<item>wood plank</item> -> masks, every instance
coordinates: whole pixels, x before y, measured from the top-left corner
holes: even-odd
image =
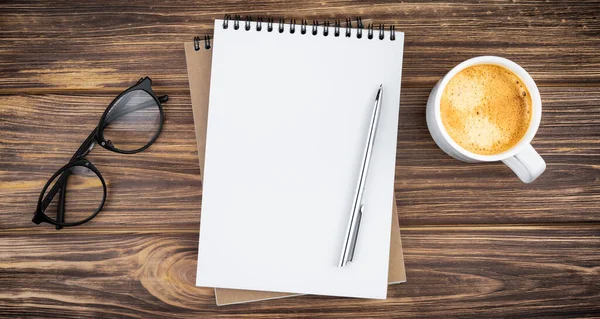
[[[503,163],[463,163],[448,156],[435,145],[428,132],[425,120],[425,107],[428,94],[427,90],[407,89],[402,92],[396,170],[396,193],[402,225],[489,223],[520,223],[595,222],[600,220],[600,212],[597,207],[600,200],[600,94],[589,88],[542,88],[541,92],[543,107],[542,123],[532,144],[548,164],[546,171],[533,184],[524,184]]]
[[[465,3],[438,1],[392,2],[336,0],[326,0],[313,3],[304,1],[254,1],[250,4],[244,1],[228,0],[217,2],[184,0],[158,4],[150,0],[133,3],[115,0],[96,2],[69,1],[43,2],[15,1],[3,4],[0,10],[0,87],[3,93],[57,90],[118,90],[134,78],[145,75],[153,77],[158,85],[170,90],[187,90],[187,80],[183,44],[194,36],[212,33],[214,19],[223,17],[224,13],[292,19],[330,20],[359,16],[372,19],[377,23],[393,24],[406,33],[403,78],[404,87],[430,87],[453,66],[468,58],[481,55],[499,55],[512,59],[526,68],[540,85],[600,85],[600,24],[598,20],[600,5],[596,0],[569,2],[554,0],[540,4],[534,1],[484,1]]]
[[[174,233],[69,234],[65,233],[45,234],[0,235],[0,317],[26,316],[61,318],[89,318],[122,316],[143,318],[164,317],[245,317],[278,318],[282,316],[346,318],[365,317],[381,318],[405,316],[426,317],[462,317],[469,316],[519,317],[534,314],[543,317],[565,315],[600,315],[600,254],[600,227],[568,227],[494,230],[460,228],[436,231],[409,230],[403,232],[408,283],[390,286],[387,300],[370,300],[307,296],[224,307],[216,307],[212,289],[195,287],[198,234],[194,232]]]
[[[547,171],[534,184],[524,185],[504,164],[467,164],[454,160],[439,150],[427,132],[424,113],[428,89],[407,88],[402,91],[395,190],[397,196],[402,226],[461,224],[599,222],[600,181],[600,92],[592,88],[542,88],[544,111],[541,127],[533,144],[548,163]],[[147,228],[198,229],[201,200],[201,185],[189,95],[175,94],[165,106],[166,121],[159,140],[149,149],[137,155],[121,155],[98,148],[88,157],[101,171],[109,185],[108,201],[103,211],[84,229]],[[52,173],[65,163],[95,125],[112,95],[13,95],[0,98],[0,189],[3,195],[0,205],[0,229],[40,227],[30,222],[41,189]]]
[[[124,155],[107,151],[97,146],[87,158],[99,168],[108,185],[108,198],[104,209],[100,214],[107,223],[92,221],[98,227],[179,227],[197,229],[201,202],[201,189],[199,168],[189,94],[182,96],[171,96],[169,102],[164,105],[166,121],[160,136],[154,145],[142,153],[131,155]],[[104,95],[90,96],[45,95],[41,96],[5,96],[0,107],[0,188],[4,194],[0,209],[4,213],[0,220],[0,228],[32,227],[31,219],[42,187],[53,173],[68,161],[80,144],[98,123],[102,113],[113,97]]]

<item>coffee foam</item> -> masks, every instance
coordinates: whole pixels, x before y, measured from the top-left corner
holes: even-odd
[[[532,104],[530,95],[522,81],[515,74],[500,66],[483,64],[470,67],[461,71],[450,80],[442,94],[441,103],[441,116],[444,127],[450,136],[457,144],[474,153],[485,155],[491,155],[501,153],[516,145],[525,134],[531,120],[531,114]]]

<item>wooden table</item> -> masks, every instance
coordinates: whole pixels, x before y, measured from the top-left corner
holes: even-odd
[[[600,4],[596,1],[506,1],[462,3],[425,1],[405,3],[367,1],[327,0],[311,3],[300,1],[197,1],[143,2],[115,1],[82,2],[70,0],[52,3],[8,1],[0,5],[0,242],[0,316],[63,317],[268,317],[330,317],[579,316],[600,314]],[[332,20],[360,15],[378,23],[393,24],[406,35],[395,187],[409,282],[390,287],[387,301],[308,296],[217,308],[212,289],[194,287],[202,194],[183,47],[195,35],[212,34],[213,20],[226,13],[281,18]],[[544,111],[541,126],[533,144],[547,162],[547,170],[534,184],[524,185],[503,163],[465,164],[452,159],[437,148],[427,132],[424,113],[427,96],[434,83],[458,62],[478,55],[499,55],[513,60],[528,70],[540,87]],[[121,155],[98,148],[89,156],[109,183],[109,199],[100,215],[84,226],[60,230],[30,222],[40,190],[51,174],[66,162],[96,123],[112,97],[144,75],[153,77],[156,94],[169,94],[164,131],[156,144],[139,155]]]

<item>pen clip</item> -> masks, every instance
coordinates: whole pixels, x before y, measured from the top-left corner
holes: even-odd
[[[362,219],[364,205],[361,205],[357,213],[356,217],[355,226],[353,234],[353,237],[351,241],[351,246],[349,251],[348,262],[352,262],[355,253],[356,245],[359,233],[360,226]]]

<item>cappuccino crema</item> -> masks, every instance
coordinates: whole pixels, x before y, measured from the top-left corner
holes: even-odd
[[[442,122],[447,132],[454,141],[465,149],[473,153],[484,155],[492,155],[501,153],[515,146],[525,134],[531,121],[532,101],[529,93],[524,83],[512,72],[500,66],[488,64],[482,64],[469,67],[456,74],[448,83],[442,95],[440,109]]]

